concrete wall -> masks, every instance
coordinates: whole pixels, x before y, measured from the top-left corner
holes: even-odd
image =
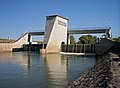
[[[95,50],[95,45],[91,44],[71,44],[65,45],[64,43],[61,47],[61,51],[63,52],[76,53],[95,53],[94,50],[95,52],[94,48]]]
[[[42,49],[42,44],[23,44],[22,51],[40,51],[38,50]]]
[[[112,49],[110,48],[114,45],[114,41],[113,41],[109,39],[103,38],[105,39],[103,39],[95,45],[95,49],[96,55],[102,55],[108,51],[110,50],[108,49]]]
[[[27,44],[28,42],[28,33],[27,33],[21,37],[14,43],[0,43],[0,52],[12,51],[14,48],[21,48],[23,44]]]
[[[67,24],[68,20],[67,19],[60,16],[48,16],[46,20],[46,26],[44,40],[44,44],[47,44],[45,52],[48,53],[53,53],[61,51],[60,50],[61,43],[64,42],[66,43],[67,41],[67,31],[68,25]]]

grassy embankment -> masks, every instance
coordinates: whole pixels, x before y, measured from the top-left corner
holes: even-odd
[[[12,43],[16,41],[12,39],[6,39],[0,38],[0,43]]]

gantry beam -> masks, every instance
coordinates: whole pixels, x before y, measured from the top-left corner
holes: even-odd
[[[29,32],[29,35],[34,36],[40,35],[44,35],[45,32]]]
[[[86,29],[81,29],[77,30],[79,29],[75,30],[77,29],[72,30],[68,30],[68,34],[90,34],[103,33],[110,33],[108,32],[112,29],[110,28],[97,28],[99,29],[95,28],[97,29],[84,30]]]
[[[112,34],[111,27],[107,27],[109,28],[98,28],[88,29],[90,30],[86,29],[88,30],[84,29],[80,29],[78,30],[79,29],[75,30],[77,29],[72,30],[68,30],[68,35],[73,34],[94,34],[105,33],[105,37],[107,38],[111,38],[112,36]]]
[[[84,29],[78,29],[80,30],[77,29],[69,30],[68,29],[67,34],[94,34],[105,33],[107,35],[111,36],[111,28],[109,27],[107,28],[98,28],[88,29],[90,30],[86,29],[88,30]],[[29,32],[29,35],[34,36],[40,35],[44,35],[45,32]]]

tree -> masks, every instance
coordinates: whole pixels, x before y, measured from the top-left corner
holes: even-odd
[[[70,44],[76,44],[76,42],[74,36],[71,35],[70,38]]]
[[[97,40],[98,39],[94,36],[90,35],[83,35],[85,36],[81,36],[79,39],[78,44],[95,44]]]
[[[116,38],[113,38],[114,41],[119,42],[120,42],[120,37]]]

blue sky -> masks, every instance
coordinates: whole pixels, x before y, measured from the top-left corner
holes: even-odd
[[[9,37],[17,39],[21,34],[26,32],[30,30],[29,29],[30,25],[32,25],[32,30],[44,30],[45,28],[46,16],[52,15],[56,14],[61,15],[69,19],[69,28],[79,28],[96,27],[100,27],[111,26],[112,28],[113,36],[117,36],[120,35],[120,0],[0,0],[0,38],[5,38]]]

